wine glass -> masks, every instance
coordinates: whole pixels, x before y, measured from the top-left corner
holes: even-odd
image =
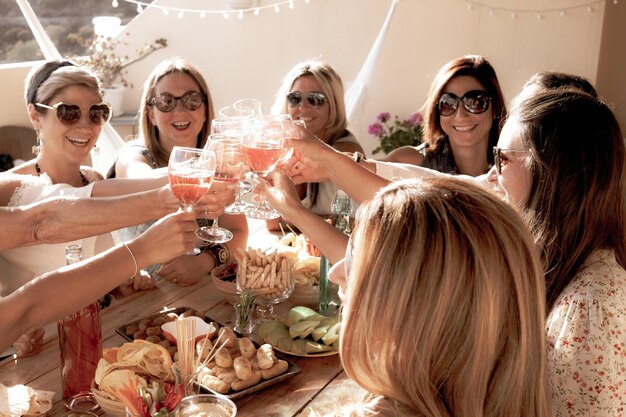
[[[253,111],[253,118],[258,118],[262,117],[262,102],[257,99],[253,98],[244,98],[236,101],[233,105],[234,108],[238,110],[244,110],[248,109]]]
[[[252,109],[242,108],[236,108],[233,106],[228,106],[221,108],[218,112],[218,120],[245,120],[254,118],[254,113]]]
[[[293,259],[274,252],[267,255],[259,250],[250,249],[243,256],[247,259],[239,264],[237,271],[237,291],[239,295],[246,291],[250,291],[254,296],[260,316],[255,325],[258,326],[269,320],[274,319],[273,306],[287,300],[293,291],[295,284],[294,264]]]
[[[215,173],[216,163],[215,153],[213,151],[193,148],[174,146],[170,155],[168,166],[168,172],[171,191],[178,200],[181,205],[181,209],[187,211],[191,211],[193,207],[203,195],[207,193],[211,185]],[[196,255],[201,251],[197,248],[185,254]]]
[[[302,136],[298,126],[306,128],[305,121],[301,120],[295,120],[287,119],[284,124],[285,128],[285,139],[302,139]],[[292,157],[294,153],[294,147],[288,147],[290,148],[285,147],[285,150],[279,161],[275,168],[282,171],[285,166],[289,162]]]
[[[267,177],[269,173],[273,171],[284,154],[285,124],[292,119],[289,115],[267,115],[254,121],[254,125],[253,132],[243,144],[244,153],[249,163],[250,168],[256,177]],[[247,217],[255,219],[263,219],[267,220],[272,219],[279,218],[280,214],[269,205],[263,192],[258,195],[256,200],[257,204],[251,208],[246,213]]]
[[[211,126],[211,134],[220,134],[238,138],[242,142],[246,140],[247,136],[251,133],[252,123],[252,118],[236,119],[217,119],[212,121]],[[254,187],[250,181],[244,180],[239,181],[234,203],[225,208],[225,213],[230,214],[244,214],[252,205],[242,200],[242,196],[251,191]],[[244,166],[241,173],[242,175],[250,170],[247,165],[247,161],[244,157]]]
[[[238,182],[246,166],[240,138],[217,134],[211,134],[204,148],[215,153],[215,160],[216,162],[214,180],[236,183]],[[203,240],[214,243],[223,243],[229,241],[233,238],[232,232],[218,225],[218,220],[216,217],[212,226],[202,227],[196,232],[197,236]]]

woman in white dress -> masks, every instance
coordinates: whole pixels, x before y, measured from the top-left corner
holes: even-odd
[[[67,194],[80,197],[91,197],[93,182],[103,179],[93,168],[81,165],[88,157],[98,138],[103,124],[110,120],[110,107],[102,101],[97,77],[91,72],[68,61],[50,61],[32,71],[26,84],[26,98],[28,115],[38,135],[37,158],[15,168],[9,172],[25,175],[22,185],[12,190],[6,188],[1,191],[4,196],[11,195],[9,202],[2,205],[15,206],[26,205],[54,196]],[[2,256],[7,263],[8,279],[2,283],[2,295],[9,294],[34,277],[57,268],[65,264],[64,247],[70,243],[81,244],[86,257],[94,255],[96,236],[82,240],[53,245],[44,245],[3,251]]]

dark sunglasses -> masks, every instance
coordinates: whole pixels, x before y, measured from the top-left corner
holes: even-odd
[[[502,174],[502,164],[503,160],[508,163],[509,159],[506,155],[506,153],[529,153],[529,150],[513,149],[500,148],[493,146],[494,163],[497,174],[500,175]],[[504,150],[504,156],[502,153]]]
[[[156,107],[160,112],[170,112],[174,110],[179,100],[185,110],[193,111],[197,110],[205,103],[205,99],[202,93],[195,91],[189,91],[181,96],[177,97],[169,93],[161,93],[149,100],[148,105]]]
[[[441,116],[451,116],[456,112],[460,102],[462,102],[465,109],[472,114],[479,114],[484,112],[488,109],[491,98],[487,92],[479,90],[473,90],[465,93],[462,98],[450,93],[445,93],[440,96],[438,103],[438,111]]]
[[[310,105],[316,107],[321,106],[325,104],[327,100],[326,96],[320,92],[310,92],[305,94],[301,92],[298,91],[289,93],[286,97],[288,104],[293,107],[298,106],[301,102],[305,96]]]
[[[35,103],[35,105],[44,108],[54,110],[57,120],[63,124],[70,125],[76,124],[80,120],[82,113],[81,108],[77,105],[67,104],[59,102],[51,106],[40,103]],[[111,119],[112,113],[110,105],[106,103],[101,103],[90,106],[88,113],[88,117],[91,124],[98,125],[103,125]]]

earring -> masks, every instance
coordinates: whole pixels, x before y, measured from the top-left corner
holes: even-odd
[[[37,136],[36,143],[36,145],[32,146],[32,152],[34,155],[38,155],[40,153],[41,147],[41,140],[39,136]]]
[[[99,154],[100,149],[96,146],[98,145],[94,145],[92,149],[93,152],[97,154],[98,152]]]

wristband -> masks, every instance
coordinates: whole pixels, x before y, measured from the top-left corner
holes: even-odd
[[[227,245],[219,244],[211,244],[201,248],[201,252],[207,252],[213,255],[216,263],[215,266],[216,267],[220,266],[226,263],[230,258],[230,251]]]

